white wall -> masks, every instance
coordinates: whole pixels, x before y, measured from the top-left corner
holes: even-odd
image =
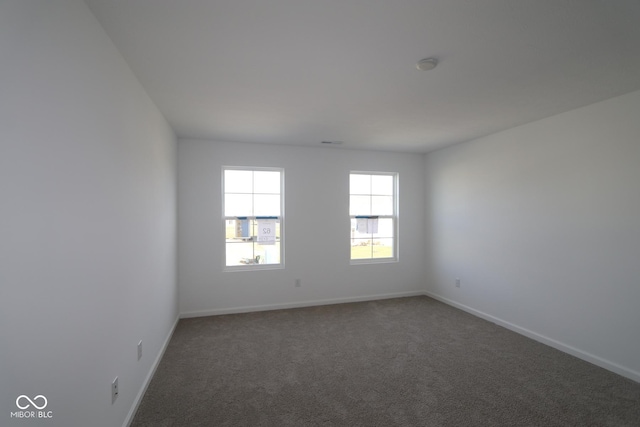
[[[198,315],[363,299],[420,292],[423,288],[424,230],[424,194],[423,155],[417,155],[356,151],[325,147],[318,148],[227,143],[181,139],[178,143],[178,258],[180,311],[183,316]],[[221,201],[221,171],[223,165],[283,167],[285,171],[285,269],[254,272],[223,272],[223,236]],[[348,177],[351,170],[399,172],[400,262],[372,265],[349,265],[349,254]],[[302,287],[294,287],[295,278],[302,279]]]
[[[473,141],[431,153],[426,156],[428,240],[426,272],[429,293],[490,318],[640,382],[640,119],[640,91],[626,95]],[[455,277],[461,278],[461,288],[455,288]]]
[[[0,426],[116,426],[124,423],[177,317],[176,256],[176,214],[175,137],[83,1],[77,0],[3,0],[0,4],[0,266]],[[10,419],[10,412],[18,410],[14,402],[20,394],[46,396],[53,419],[35,421]],[[121,395],[112,406],[109,383],[118,375]],[[144,347],[143,360],[137,361],[136,344],[142,338]]]

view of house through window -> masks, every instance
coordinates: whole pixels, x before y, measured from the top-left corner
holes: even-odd
[[[282,216],[283,206],[282,190],[283,186],[283,171],[279,169],[256,169],[234,168],[226,167],[223,171],[223,204],[225,235],[225,266],[230,267],[257,267],[263,265],[277,265],[282,264],[282,246],[283,224]]]
[[[395,259],[397,251],[396,244],[396,228],[397,224],[396,205],[396,197],[397,175],[388,173],[351,172],[350,177],[350,199],[349,206],[351,222],[350,238],[351,244],[351,260],[383,260]]]

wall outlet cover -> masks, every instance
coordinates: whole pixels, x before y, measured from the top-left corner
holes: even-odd
[[[111,387],[112,403],[113,404],[117,398],[119,394],[118,379],[118,377],[114,377],[116,378],[112,381]]]

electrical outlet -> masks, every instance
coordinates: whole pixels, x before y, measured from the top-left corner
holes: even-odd
[[[140,360],[142,356],[142,340],[140,340],[137,346],[137,355],[138,355],[137,359]]]
[[[295,287],[300,287],[301,285],[301,279],[295,279]]]
[[[112,381],[111,387],[112,403],[113,404],[117,398],[119,394],[118,379],[118,377],[114,377],[116,378]]]
[[[459,278],[456,278],[455,281],[455,285],[457,288],[461,288],[460,287],[461,282]]]

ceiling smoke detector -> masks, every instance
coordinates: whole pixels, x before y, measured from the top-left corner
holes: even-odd
[[[438,60],[437,59],[432,57],[433,58],[428,58],[420,60],[416,65],[417,70],[426,71],[434,69],[437,65],[438,64]]]

